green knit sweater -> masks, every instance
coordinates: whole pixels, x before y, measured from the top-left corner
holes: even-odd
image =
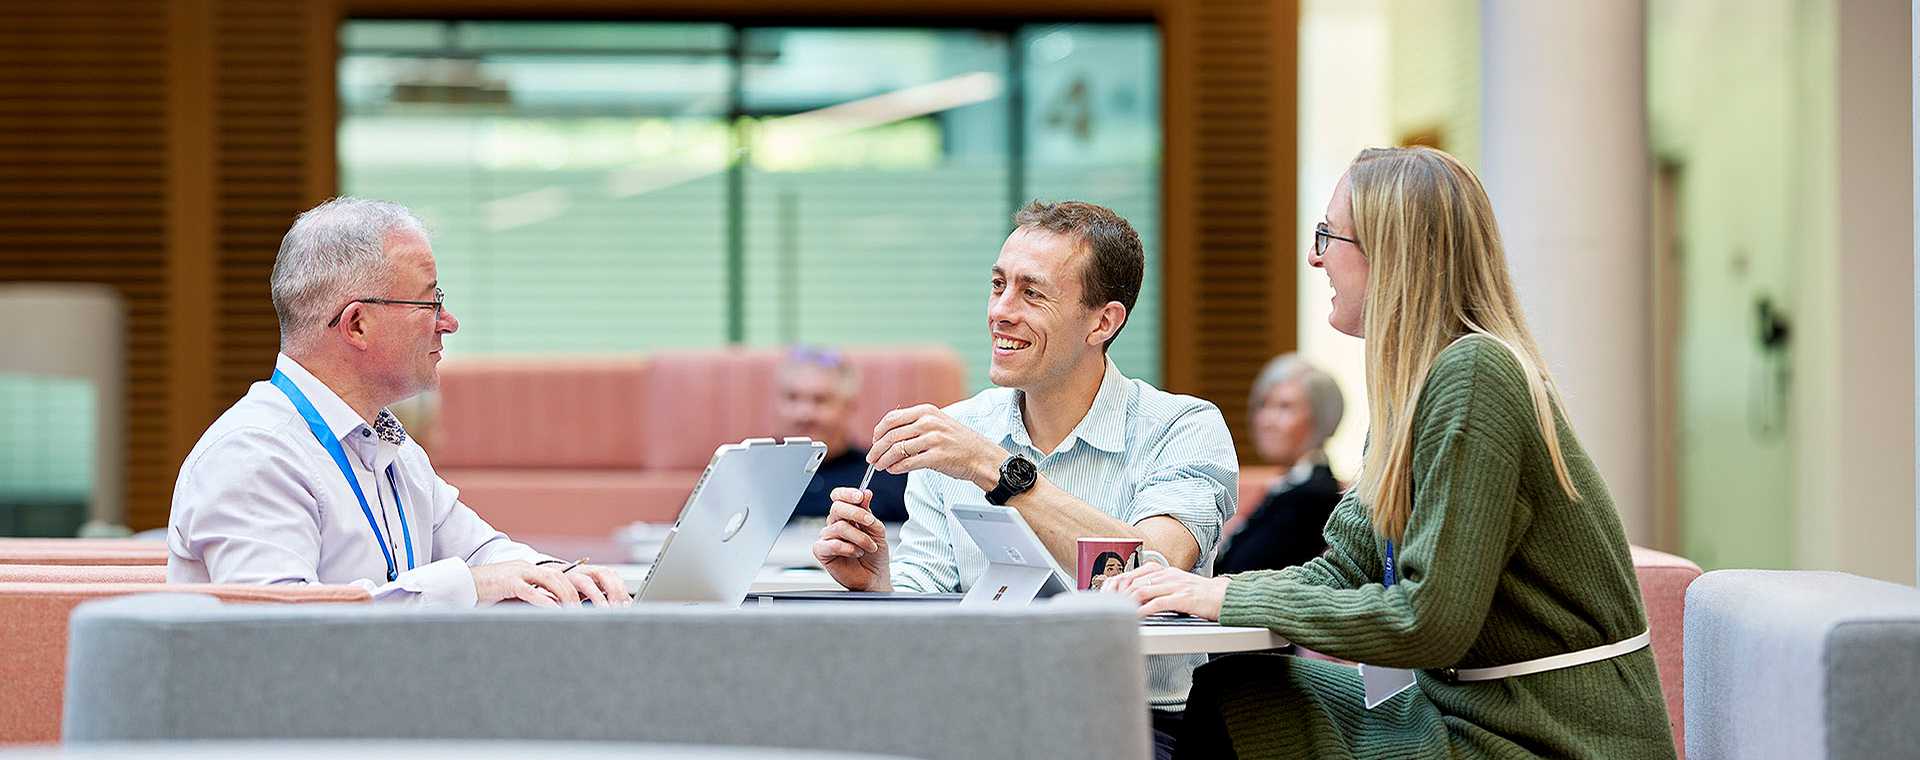
[[[1332,656],[1384,666],[1416,669],[1469,668],[1510,664],[1616,642],[1640,634],[1647,626],[1625,537],[1605,485],[1563,418],[1558,420],[1558,439],[1581,500],[1571,500],[1558,485],[1517,360],[1490,338],[1470,336],[1443,350],[1431,371],[1415,414],[1413,508],[1406,536],[1397,546],[1398,584],[1383,586],[1383,542],[1371,527],[1367,507],[1349,493],[1325,527],[1329,553],[1302,566],[1232,576],[1220,619],[1224,624],[1267,627],[1300,645]],[[1452,683],[1423,669],[1413,689],[1370,711],[1361,704],[1361,681],[1351,668],[1296,658],[1274,660],[1276,675],[1222,696],[1219,709],[1240,757],[1474,757],[1673,758],[1675,752],[1651,650],[1561,670],[1488,682]]]

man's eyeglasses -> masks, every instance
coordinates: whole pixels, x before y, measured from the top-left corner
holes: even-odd
[[[412,306],[418,308],[430,308],[434,310],[434,318],[437,323],[443,316],[445,300],[444,291],[436,286],[434,290],[434,300],[429,301],[421,300],[409,300],[378,298],[360,298],[351,300],[342,306],[340,310],[332,320],[327,323],[327,327],[331,328],[337,325],[344,314],[345,307],[354,303]]]
[[[1330,239],[1342,240],[1353,244],[1359,248],[1360,242],[1356,239],[1335,234],[1329,228],[1326,223],[1322,222],[1317,225],[1314,231],[1315,236],[1314,247],[1316,257],[1323,257],[1330,243]]]

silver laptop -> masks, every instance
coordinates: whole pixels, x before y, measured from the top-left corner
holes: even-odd
[[[826,453],[825,445],[806,438],[757,438],[718,447],[664,542],[636,598],[643,602],[704,602],[736,606],[741,604]]]

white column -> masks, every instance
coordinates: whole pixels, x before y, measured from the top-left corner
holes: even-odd
[[[1608,485],[1631,541],[1651,541],[1653,524],[1650,172],[1646,114],[1645,9],[1642,0],[1584,0],[1575,4],[1532,0],[1482,0],[1483,102],[1482,174],[1500,223],[1511,269],[1532,330],[1566,399],[1569,416]]]
[[[1387,0],[1308,0],[1301,5],[1299,84],[1299,209],[1295,250],[1305,252],[1311,244],[1313,223],[1323,216],[1335,185],[1362,148],[1392,144],[1388,88],[1392,53]],[[1334,377],[1346,402],[1342,422],[1326,446],[1336,476],[1350,482],[1357,474],[1368,425],[1364,342],[1334,330],[1329,323],[1332,289],[1324,272],[1311,268],[1306,255],[1298,256],[1298,353]]]
[[[1913,62],[1909,77],[1913,88],[1910,109],[1912,116],[1912,136],[1917,141],[1913,149],[1914,161],[1913,166],[1915,186],[1913,210],[1916,227],[1914,300],[1915,354],[1915,376],[1920,378],[1920,45],[1913,44],[1913,40],[1920,40],[1920,0],[1916,0],[1910,7],[1910,31],[1909,44]],[[1916,551],[1915,562],[1916,584],[1920,586],[1920,426],[1915,430],[1915,457],[1916,497],[1915,501]],[[1915,388],[1915,406],[1920,409],[1920,383]]]
[[[1848,0],[1836,4],[1837,144],[1837,230],[1830,244],[1839,287],[1835,297],[1839,328],[1832,338],[1840,382],[1836,419],[1807,422],[1834,426],[1837,448],[1843,452],[1837,471],[1808,474],[1833,482],[1829,502],[1799,505],[1802,510],[1819,509],[1832,515],[1836,549],[1834,568],[1894,582],[1907,580],[1916,551],[1906,519],[1915,500],[1912,445],[1915,409],[1907,403],[1914,387],[1913,358],[1906,354],[1916,339],[1906,319],[1913,278],[1912,180],[1911,82],[1906,80],[1910,53],[1908,3],[1897,0]]]

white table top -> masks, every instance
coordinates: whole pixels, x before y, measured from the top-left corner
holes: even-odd
[[[1149,655],[1192,654],[1215,654],[1266,650],[1287,646],[1289,642],[1268,629],[1247,627],[1183,625],[1171,626],[1150,626],[1142,625],[1141,629],[1143,653]]]
[[[1143,651],[1147,655],[1222,653],[1267,650],[1286,646],[1289,642],[1267,629],[1223,626],[1146,626],[1141,627]],[[750,588],[750,593],[793,591],[839,588],[839,584],[813,561],[810,550],[820,525],[808,522],[788,526]],[[630,590],[638,591],[651,565],[645,563],[608,565],[619,573]],[[635,555],[657,553],[657,545],[644,549],[636,548]],[[897,538],[898,525],[889,525],[890,531]]]
[[[1286,646],[1288,641],[1269,630],[1261,628],[1199,625],[1157,626],[1142,625],[1141,630],[1144,655],[1182,654],[1214,654],[1274,649]],[[840,587],[823,569],[794,569],[769,566],[763,568],[750,587],[750,593],[832,589]],[[643,564],[609,565],[619,572],[630,590],[639,589],[649,566]]]

